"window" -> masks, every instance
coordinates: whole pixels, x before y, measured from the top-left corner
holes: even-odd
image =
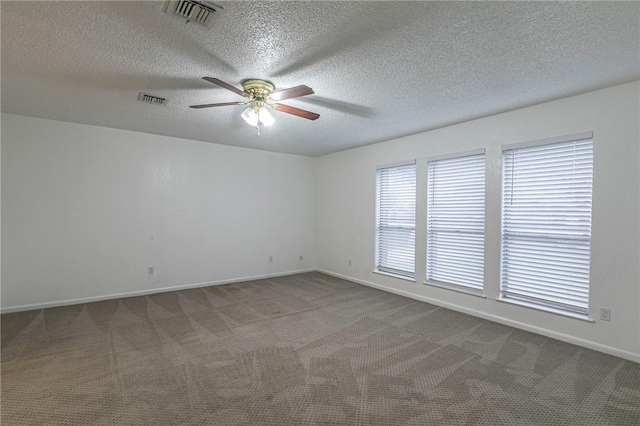
[[[580,139],[507,150],[503,150],[502,233],[501,297],[527,303],[542,307],[584,315],[588,315],[592,196],[593,154],[593,140],[584,136]]]
[[[483,291],[484,269],[485,168],[485,157],[484,153],[437,160],[428,162],[427,205],[427,279],[430,283],[478,293]]]
[[[413,278],[415,274],[415,217],[416,195],[416,169],[415,162],[411,163],[380,168],[377,171],[376,222],[376,271]]]

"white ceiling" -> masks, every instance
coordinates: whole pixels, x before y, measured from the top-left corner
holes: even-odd
[[[640,3],[636,2],[310,2],[224,2],[208,28],[182,21],[164,12],[164,2],[1,2],[1,96],[3,112],[145,132],[266,150],[314,156],[352,148],[600,88],[640,79]],[[259,137],[240,118],[242,106],[192,110],[187,105],[243,100],[236,95],[202,80],[202,76],[216,77],[240,88],[240,80],[259,77],[274,82],[277,90],[306,83],[316,94],[282,102],[319,113],[321,118],[314,122],[274,111],[277,122]],[[136,101],[141,91],[170,99],[167,106],[153,106]]]

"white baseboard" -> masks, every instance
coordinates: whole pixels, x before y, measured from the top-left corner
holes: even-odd
[[[299,270],[244,277],[207,282],[189,284],[167,287],[112,294],[65,300],[7,307],[0,308],[0,313],[10,313],[31,310],[71,305],[94,302],[113,299],[130,297],[181,290],[234,283],[275,277],[292,275],[317,271],[314,268]]]
[[[467,308],[459,305],[446,302],[405,291],[396,289],[375,283],[347,276],[337,273],[321,269],[317,269],[318,272],[364,285],[417,300],[485,319],[505,325],[531,332],[542,335],[604,353],[638,363],[640,363],[640,354],[601,344],[551,330],[516,321],[506,318]]]

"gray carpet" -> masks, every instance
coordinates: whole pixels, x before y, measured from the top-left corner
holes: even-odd
[[[317,273],[300,275],[49,309],[2,315],[2,425],[191,425],[204,424],[227,425],[557,425],[640,425],[640,365],[590,350]]]

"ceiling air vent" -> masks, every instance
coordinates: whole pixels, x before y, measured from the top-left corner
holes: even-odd
[[[215,12],[222,9],[222,7],[207,2],[192,0],[177,0],[175,1],[170,1],[167,7],[167,11],[171,11],[187,20],[187,22],[195,22],[206,26]]]
[[[167,99],[151,95],[141,92],[140,91],[138,98],[138,100],[147,103],[157,105],[166,105],[167,101]]]

